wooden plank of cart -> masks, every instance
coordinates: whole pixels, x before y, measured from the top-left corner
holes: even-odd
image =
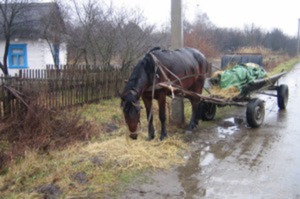
[[[257,93],[277,97],[278,105],[279,109],[285,109],[287,105],[289,95],[288,86],[284,84],[279,85],[278,80],[287,73],[285,71],[278,74],[265,78],[257,79],[252,83],[246,85],[243,89],[243,93],[232,99],[226,99],[209,95],[204,95],[200,94],[184,89],[179,86],[172,83],[159,83],[159,86],[164,87],[170,89],[171,87],[174,92],[183,94],[184,95],[190,95],[199,97],[201,109],[199,109],[202,120],[206,121],[211,120],[214,118],[216,111],[216,106],[228,106],[226,105],[235,106],[247,106],[246,114],[246,118],[249,126],[255,128],[261,126],[264,120],[265,114],[265,101],[258,98],[251,98],[251,94]],[[275,91],[275,93],[270,93],[267,91]]]

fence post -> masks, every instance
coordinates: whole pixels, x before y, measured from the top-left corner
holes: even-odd
[[[84,85],[84,102],[87,103],[88,103],[88,78],[89,80],[88,76],[88,72],[85,72],[87,73],[83,76],[85,77],[84,80],[85,78]]]
[[[11,105],[12,95],[9,91],[8,89],[2,89],[4,90],[4,94],[3,97],[4,97],[3,101],[3,105],[4,115],[5,117],[10,115],[12,110]],[[9,86],[13,83],[11,83],[12,79],[9,77],[5,77],[5,83],[8,87]]]

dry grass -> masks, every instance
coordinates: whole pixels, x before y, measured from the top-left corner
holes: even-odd
[[[144,139],[140,139],[136,141],[127,139],[123,136],[119,136],[103,141],[97,141],[87,144],[79,144],[69,147],[63,151],[51,151],[46,155],[41,155],[31,151],[27,151],[21,161],[17,164],[13,164],[6,175],[0,179],[0,185],[2,193],[5,198],[22,198],[41,197],[43,194],[34,191],[38,186],[49,184],[59,187],[65,197],[82,195],[87,198],[90,194],[95,195],[100,198],[119,184],[122,183],[122,179],[127,178],[135,173],[149,169],[153,170],[170,168],[170,166],[180,164],[184,162],[183,155],[187,146],[178,136],[173,136],[161,142],[158,140],[148,142]],[[81,183],[71,178],[71,175],[83,171],[86,175],[86,183]],[[144,134],[141,138],[145,138]]]
[[[172,165],[183,163],[183,158],[179,155],[181,150],[186,148],[186,144],[184,144],[182,140],[177,136],[168,138],[161,142],[157,139],[150,142],[145,140],[146,135],[139,136],[141,137],[138,141],[134,141],[128,138],[128,136],[124,137],[119,137],[99,143],[95,143],[90,145],[84,150],[91,155],[96,155],[100,153],[101,158],[111,160],[115,162],[115,167],[123,170],[130,169],[142,169],[148,167],[156,169],[163,169],[167,168]]]
[[[261,46],[256,46],[258,47],[246,47],[238,49],[235,53],[258,53],[262,54],[263,58],[263,64],[262,64],[264,68],[267,72],[272,72],[279,64],[284,63],[290,60],[291,58],[288,54],[282,51],[275,52]]]
[[[234,52],[237,53],[258,53],[262,54],[264,58],[269,57],[274,55],[274,52],[269,49],[267,49],[262,46],[257,46],[253,47],[244,47],[239,49]]]
[[[143,171],[148,170],[166,169],[173,165],[181,164],[185,161],[183,155],[188,148],[188,145],[182,141],[180,134],[172,133],[174,126],[169,133],[169,137],[162,142],[158,140],[159,133],[156,133],[156,139],[150,142],[146,141],[147,135],[147,126],[145,110],[143,110],[141,119],[142,125],[140,128],[139,137],[136,141],[128,138],[127,131],[120,106],[120,100],[116,99],[104,101],[98,104],[85,105],[70,113],[66,114],[66,118],[72,118],[73,114],[78,115],[77,110],[81,114],[81,118],[73,127],[89,124],[88,132],[90,136],[88,142],[79,140],[70,144],[65,144],[64,149],[57,150],[55,147],[50,147],[42,153],[34,147],[26,147],[22,155],[12,161],[9,168],[0,178],[0,182],[1,198],[37,198],[52,197],[51,195],[39,192],[38,187],[45,185],[57,186],[61,192],[60,198],[74,198],[78,197],[87,198],[100,198],[107,197],[119,190],[120,184],[127,183],[131,181],[133,177]],[[157,115],[158,109],[155,103],[154,110],[155,117],[154,124],[157,131],[160,129],[160,123]],[[50,124],[57,120],[61,121],[60,117],[51,115],[51,117],[47,117]],[[85,178],[80,181],[73,178],[79,173]],[[116,125],[117,129],[111,129],[108,124]],[[65,125],[69,122],[64,120]]]
[[[213,86],[209,91],[211,96],[217,97],[225,99],[232,99],[240,94],[240,90],[235,86],[234,86],[227,88],[222,88],[218,85],[213,85]],[[212,76],[212,78],[217,79],[220,81],[223,71],[219,70],[220,71],[216,71]],[[228,69],[230,68],[225,68]]]
[[[214,96],[219,97],[225,99],[232,99],[240,94],[240,90],[235,86],[230,87],[226,88],[220,88],[220,86],[214,86],[210,91],[211,96]]]

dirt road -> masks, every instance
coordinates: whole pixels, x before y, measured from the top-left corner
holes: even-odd
[[[190,156],[187,156],[187,163],[183,166],[173,168],[167,171],[157,173],[152,176],[152,181],[143,185],[136,184],[132,185],[120,198],[127,199],[139,198],[146,199],[160,198],[165,199],[173,199],[182,198],[191,199],[195,198],[224,199],[230,198],[255,199],[300,199],[300,85],[299,81],[300,75],[300,64],[299,62],[290,73],[280,79],[280,83],[288,84],[290,92],[290,94],[287,110],[279,111],[277,104],[277,98],[272,97],[258,96],[266,101],[266,116],[264,124],[260,128],[254,129],[248,127],[245,120],[245,115],[246,109],[233,107],[228,109],[208,125],[202,124],[196,132],[192,135],[186,135],[193,147],[194,151]]]

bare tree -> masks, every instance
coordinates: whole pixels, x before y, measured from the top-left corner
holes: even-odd
[[[106,67],[110,67],[111,65],[111,61],[116,54],[116,49],[118,48],[117,33],[117,27],[119,23],[115,16],[117,15],[113,9],[111,5],[107,10],[102,12],[102,15],[98,18],[96,26],[97,27],[93,35],[93,40],[94,38],[95,45],[97,52],[99,55],[99,59],[103,66]]]
[[[153,29],[153,26],[146,26],[142,27],[142,17],[139,12],[135,13],[124,10],[118,11],[111,5],[107,5],[100,1],[90,0],[86,3],[80,4],[75,0],[71,0],[76,12],[76,21],[73,25],[69,27],[70,38],[69,43],[69,48],[72,52],[74,62],[77,63],[82,57],[87,65],[91,62],[95,65],[100,62],[103,67],[111,68],[112,60],[116,60],[120,61],[123,68],[126,68],[134,62],[152,46],[151,34]]]
[[[261,46],[263,42],[264,37],[265,35],[261,29],[262,28],[257,27],[253,24],[249,25],[246,25],[244,28],[244,32],[247,46],[253,46],[251,47]]]
[[[142,13],[138,12],[133,14],[131,18],[129,18],[129,14],[125,13],[124,18],[120,22],[118,28],[118,47],[119,47],[117,52],[119,57],[121,61],[121,66],[123,70],[131,66],[135,62],[151,48],[154,47],[152,35],[154,27],[149,25],[143,25],[143,20]]]
[[[25,33],[24,29],[25,27],[26,21],[24,21],[24,11],[28,5],[28,1],[26,0],[1,0],[0,3],[0,24],[1,28],[0,31],[0,35],[4,35],[3,36],[5,40],[5,46],[3,60],[3,64],[0,64],[0,67],[6,77],[8,74],[7,60],[9,47],[11,38],[16,34],[17,34],[22,28]]]
[[[185,46],[193,47],[199,50],[203,53],[208,57],[215,57],[218,53],[217,49],[216,48],[216,39],[212,33],[212,31],[214,27],[206,14],[199,14],[197,20],[192,24],[187,23],[189,22],[185,22],[184,35],[185,38],[184,43]]]
[[[68,40],[69,45],[69,49],[74,57],[75,63],[77,63],[79,59],[83,56],[86,65],[90,65],[89,64],[92,59],[95,66],[97,63],[97,56],[95,44],[95,40],[96,36],[95,36],[97,21],[100,17],[102,15],[102,11],[95,0],[90,0],[86,3],[80,4],[75,0],[72,0],[76,18],[68,27],[69,41]]]
[[[269,33],[265,36],[265,46],[273,50],[274,51],[279,51],[284,49],[286,45],[287,38],[280,29],[276,28]]]
[[[46,13],[41,13],[41,18],[39,19],[41,24],[42,30],[42,36],[47,42],[52,55],[53,61],[57,68],[58,67],[59,61],[58,53],[59,51],[60,45],[64,39],[63,36],[65,32],[65,27],[63,19],[67,15],[63,15],[61,10],[59,7],[58,3],[51,3],[53,4],[49,4],[49,8],[47,9]]]

